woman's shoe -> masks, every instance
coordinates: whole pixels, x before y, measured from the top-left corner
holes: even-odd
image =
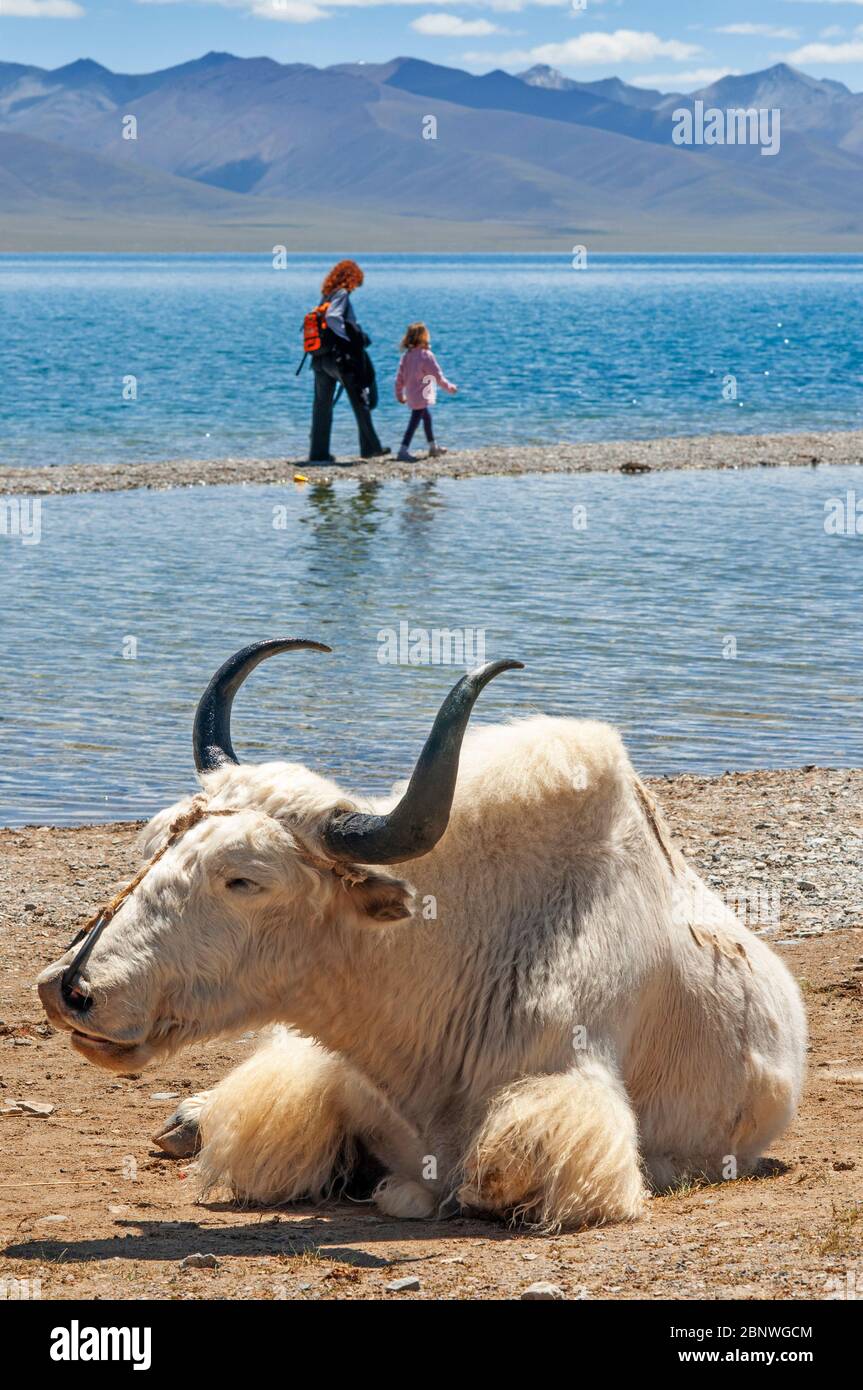
[[[382,446],[378,451],[368,454],[362,454],[361,457],[366,460],[370,460],[387,456],[391,454],[391,448],[388,446]]]
[[[410,453],[409,449],[405,447],[401,447],[397,456],[397,460],[401,462],[414,463],[418,461],[417,457]]]
[[[429,450],[429,457],[434,458],[444,455],[448,452],[447,448],[436,443],[431,443]]]

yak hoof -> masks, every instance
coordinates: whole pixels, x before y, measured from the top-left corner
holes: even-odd
[[[434,1196],[416,1181],[389,1176],[379,1184],[374,1194],[374,1199],[379,1211],[384,1215],[401,1219],[428,1219],[434,1215],[437,1207],[437,1202]]]
[[[200,1113],[207,1098],[207,1092],[185,1099],[173,1112],[159,1131],[153,1135],[153,1141],[167,1156],[175,1158],[191,1158],[200,1150],[202,1143],[200,1129]]]

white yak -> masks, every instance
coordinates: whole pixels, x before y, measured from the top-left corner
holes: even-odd
[[[197,709],[194,744],[202,792],[155,816],[144,835],[144,860],[159,855],[124,899],[38,979],[45,1010],[84,1058],[124,1074],[193,1041],[272,1025],[258,1051],[209,1092],[183,1102],[158,1139],[169,1153],[200,1151],[196,1167],[206,1190],[227,1186],[238,1198],[270,1204],[332,1193],[364,1154],[381,1165],[375,1201],[388,1215],[418,1218],[460,1210],[487,1212],[546,1231],[637,1217],[646,1194],[695,1176],[744,1176],[794,1115],[802,1084],[807,1029],[799,992],[784,964],[696,876],[676,848],[613,727],[586,720],[538,717],[476,729],[462,741],[473,703],[486,681],[518,662],[494,662],[461,679],[444,703],[403,798],[369,807],[297,763],[238,764],[230,740],[231,699],[250,669],[273,652],[322,645],[286,638],[244,648],[216,673]]]

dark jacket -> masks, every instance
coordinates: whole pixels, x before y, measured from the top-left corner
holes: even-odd
[[[335,361],[341,376],[350,376],[357,384],[361,391],[367,392],[366,400],[370,409],[375,409],[378,403],[378,392],[374,367],[366,349],[371,345],[371,339],[362,329],[357,319],[347,290],[341,289],[336,291],[329,303],[327,311],[327,326],[334,335],[335,341],[331,354]]]

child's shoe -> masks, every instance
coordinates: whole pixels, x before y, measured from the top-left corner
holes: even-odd
[[[434,458],[444,455],[448,452],[447,448],[437,443],[432,443],[429,448],[429,457]]]
[[[417,457],[410,453],[409,449],[405,447],[401,447],[396,458],[401,462],[414,463],[418,461]]]

